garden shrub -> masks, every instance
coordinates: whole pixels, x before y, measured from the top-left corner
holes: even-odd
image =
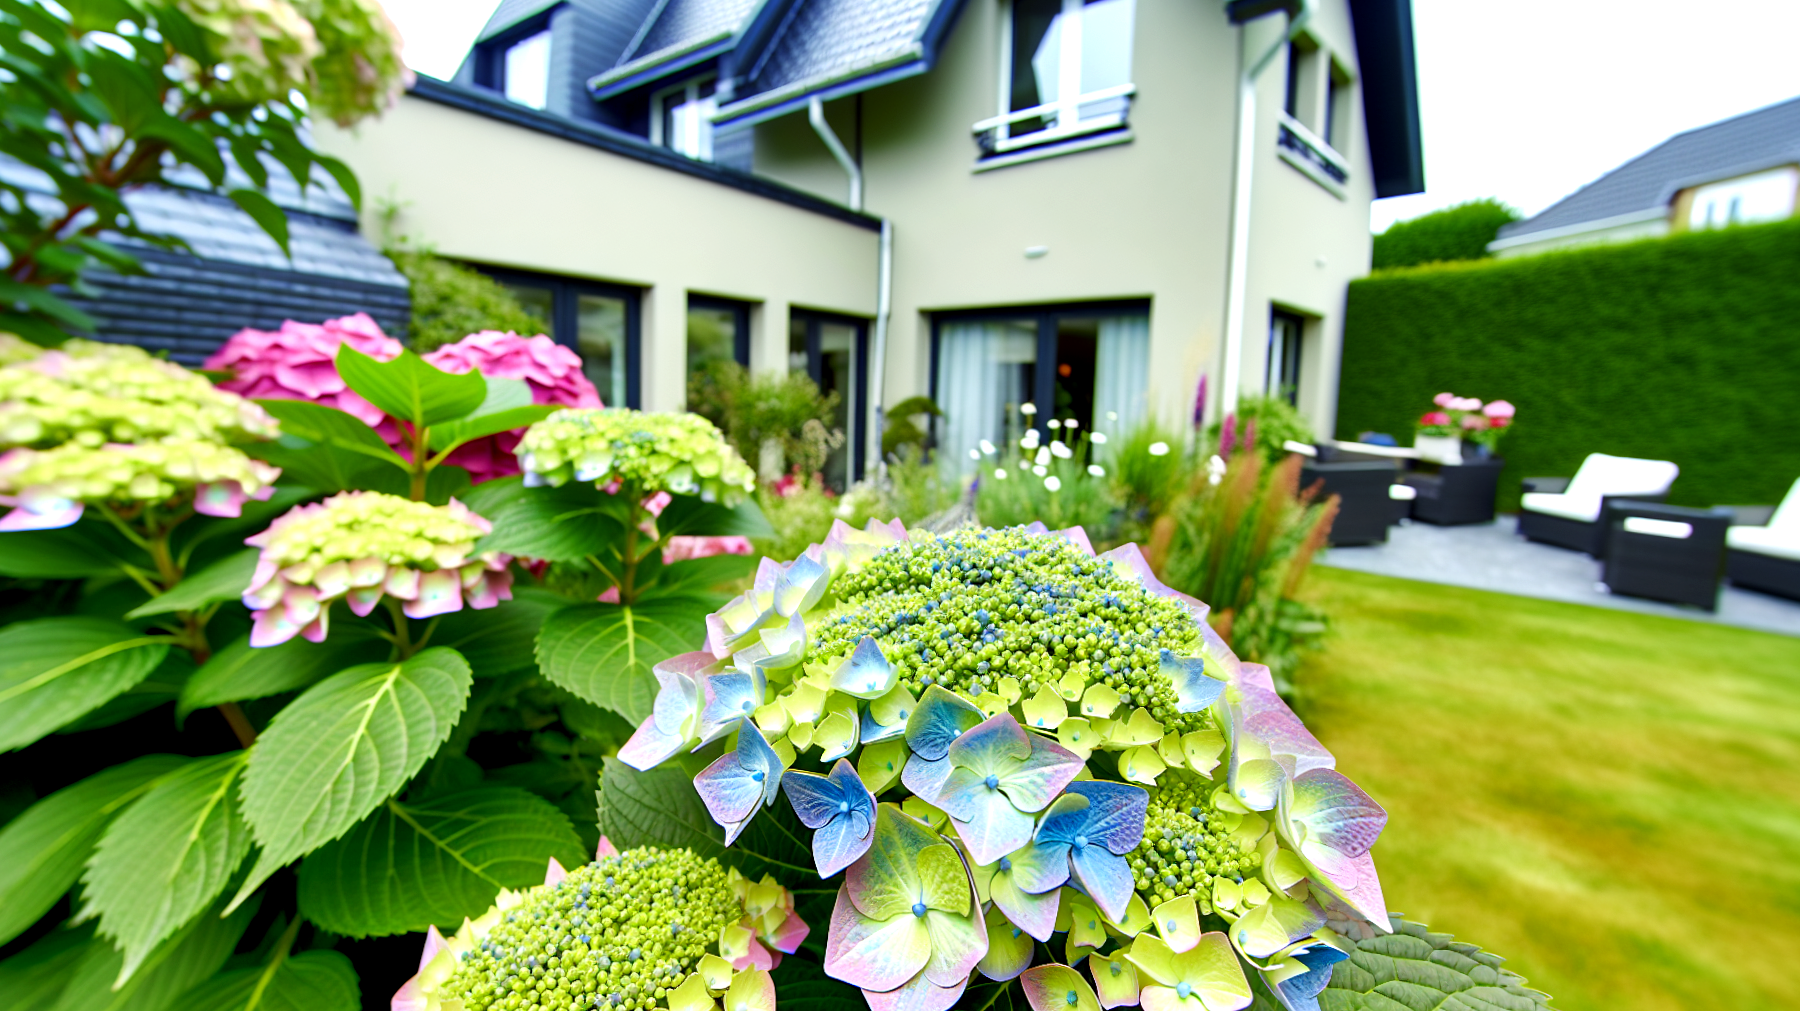
[[[1780,436],[1791,428],[1792,391],[1800,385],[1800,356],[1792,336],[1800,298],[1790,267],[1800,260],[1800,221],[1786,221],[1479,263],[1448,264],[1382,273],[1350,284],[1336,429],[1341,439],[1369,429],[1403,435],[1435,395],[1450,389],[1511,402],[1520,412],[1505,441],[1501,508],[1517,508],[1520,477],[1572,474],[1589,452],[1672,460],[1682,467],[1669,501],[1691,505],[1774,503],[1800,472],[1800,441]]]
[[[1290,453],[1284,446],[1289,440],[1311,445],[1317,438],[1312,427],[1293,404],[1276,394],[1243,397],[1235,414],[1214,422],[1206,430],[1202,446],[1224,458],[1230,458],[1240,450],[1255,445],[1270,466],[1277,464]]]
[[[409,346],[420,355],[484,330],[532,335],[548,333],[551,323],[523,306],[507,287],[474,269],[421,250],[396,248],[385,251],[409,282],[412,309]]]
[[[1095,458],[1110,470],[1114,489],[1122,507],[1121,536],[1123,540],[1148,540],[1153,523],[1192,479],[1192,462],[1178,435],[1165,429],[1153,419],[1147,418],[1122,436],[1113,438],[1095,451]]]
[[[805,476],[821,470],[831,451],[843,445],[843,431],[829,427],[838,405],[838,394],[821,394],[816,384],[805,373],[753,374],[733,361],[715,361],[696,372],[689,380],[688,401],[694,411],[715,424],[743,457],[754,465],[772,464],[765,480],[793,470]],[[765,448],[779,452],[779,460],[763,460]]]
[[[1492,198],[1463,203],[1391,225],[1386,231],[1373,237],[1371,267],[1376,270],[1412,266],[1436,262],[1485,259],[1493,256],[1487,248],[1503,225],[1519,220],[1519,212]]]

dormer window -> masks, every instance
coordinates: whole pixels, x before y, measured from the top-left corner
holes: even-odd
[[[506,99],[535,109],[545,109],[548,99],[551,45],[551,32],[547,29],[526,37],[506,47],[502,55],[502,86]]]
[[[716,78],[694,79],[655,93],[652,98],[651,119],[651,142],[698,160],[711,161],[713,157],[711,117],[716,110]]]
[[[984,151],[993,154],[1125,126],[1131,94],[1131,63],[1135,0],[1012,0],[1003,6],[1001,115],[974,125]]]

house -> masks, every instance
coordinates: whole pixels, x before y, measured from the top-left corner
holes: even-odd
[[[1677,135],[1574,193],[1534,217],[1505,225],[1488,248],[1499,257],[1526,255],[1552,249],[1663,236],[1675,232],[1793,217],[1800,185],[1800,99],[1795,99]]]
[[[1246,393],[1281,389],[1326,433],[1332,423],[1345,284],[1369,269],[1369,201],[1423,188],[1408,0],[503,0],[452,82],[423,80],[382,119],[346,132],[320,126],[319,144],[354,167],[366,191],[398,200],[401,230],[512,285],[586,361],[606,401],[663,410],[684,407],[692,370],[724,357],[761,371],[804,370],[842,397],[849,444],[827,476],[841,486],[872,461],[882,404],[925,393],[945,410],[934,437],[952,456],[1016,430],[1023,402],[1099,430],[1121,431],[1147,415],[1186,426],[1204,375],[1215,417]]]

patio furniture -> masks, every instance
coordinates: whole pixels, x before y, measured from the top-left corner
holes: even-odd
[[[1597,453],[1588,455],[1572,479],[1525,478],[1518,531],[1530,540],[1582,551],[1596,558],[1603,557],[1608,527],[1600,521],[1607,503],[1613,499],[1662,501],[1680,470],[1673,462],[1620,457]]]
[[[1387,489],[1395,483],[1396,465],[1393,461],[1344,461],[1330,462],[1309,460],[1302,468],[1300,486],[1303,490],[1323,482],[1319,499],[1336,494],[1340,499],[1339,510],[1328,537],[1329,545],[1339,546],[1385,542],[1394,504]]]
[[[1607,538],[1601,580],[1612,593],[1698,606],[1707,611],[1716,610],[1726,539],[1733,513],[1727,508],[1697,509],[1633,500],[1612,500],[1606,507]]]
[[[1389,485],[1387,491],[1392,504],[1388,523],[1393,526],[1412,516],[1418,496],[1417,489],[1408,484],[1398,482]]]
[[[1437,525],[1457,525],[1487,523],[1494,521],[1498,478],[1505,462],[1498,457],[1479,460],[1467,459],[1461,464],[1441,467],[1437,473],[1414,472],[1403,475],[1401,480],[1417,491],[1411,513],[1413,519]]]
[[[1727,533],[1727,576],[1734,585],[1800,600],[1800,480],[1796,480],[1779,506],[1767,517],[1753,515],[1757,507],[1735,509],[1736,518]]]

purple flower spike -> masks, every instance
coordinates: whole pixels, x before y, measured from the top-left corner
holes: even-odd
[[[875,821],[875,800],[847,760],[839,759],[827,776],[793,770],[782,778],[788,798],[801,822],[815,833],[811,843],[820,879],[829,878],[861,857],[872,846]]]
[[[660,686],[651,715],[619,751],[619,759],[642,771],[647,771],[679,752],[693,736],[703,699],[701,677],[715,662],[711,653],[702,651],[678,655],[655,665],[652,671]]]
[[[971,702],[940,686],[932,685],[927,688],[906,724],[907,745],[912,754],[902,772],[902,781],[908,790],[930,802],[939,792],[951,769],[947,756],[951,742],[984,720],[985,714]]]
[[[1083,760],[1047,739],[1024,731],[1010,714],[1002,712],[964,733],[947,747],[947,757],[952,767],[936,797],[925,798],[951,815],[952,823],[976,863],[989,864],[1024,846],[1031,837],[1035,812],[1042,810],[1080,772]]]
[[[1178,658],[1169,649],[1162,649],[1160,657],[1162,674],[1170,679],[1177,692],[1177,711],[1184,713],[1202,712],[1214,704],[1224,692],[1225,683],[1207,675],[1204,657]]]
[[[1272,988],[1276,996],[1287,1011],[1320,1011],[1318,996],[1328,984],[1335,964],[1348,958],[1346,954],[1329,945],[1319,944],[1287,956],[1305,966],[1306,971],[1283,979]]]
[[[701,746],[723,737],[735,727],[737,721],[752,715],[764,702],[766,680],[759,670],[747,672],[733,670],[705,676],[703,683],[705,701],[700,715],[697,733]]]
[[[695,787],[715,821],[726,829],[725,845],[730,846],[747,825],[760,806],[772,805],[778,794],[784,771],[780,758],[753,722],[746,719],[741,722],[737,749],[722,756],[695,777]]]
[[[1053,803],[1038,827],[1034,842],[1038,849],[1066,854],[1075,880],[1113,922],[1122,922],[1134,887],[1127,856],[1142,840],[1148,800],[1148,792],[1134,785],[1101,781],[1069,783],[1068,792]]]

